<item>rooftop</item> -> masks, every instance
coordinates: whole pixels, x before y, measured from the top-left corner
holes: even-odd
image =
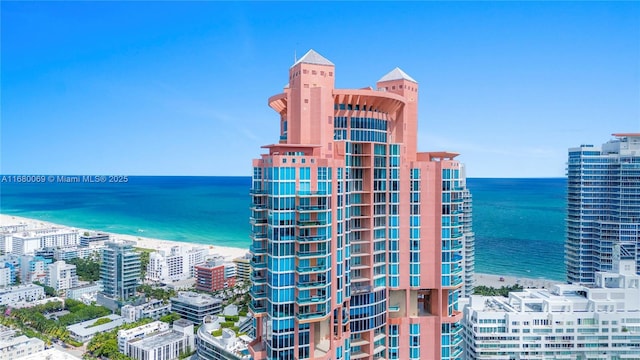
[[[105,332],[113,329],[123,324],[125,319],[121,316],[112,314],[104,317],[111,319],[112,321],[108,323],[102,325],[96,326],[91,326],[99,319],[94,319],[85,321],[80,323],[68,326],[67,329],[71,332],[76,334],[82,337],[89,336],[101,332]]]
[[[300,63],[312,64],[321,65],[325,65],[334,66],[334,64],[330,61],[312,49],[311,49],[302,57],[293,64],[293,66],[294,66]]]
[[[185,334],[171,330],[167,330],[167,331],[151,336],[139,340],[131,341],[130,342],[131,345],[142,349],[148,350],[156,348],[160,346],[168,344],[181,339],[185,336],[183,335]]]
[[[178,296],[171,298],[171,301],[175,301],[189,304],[194,305],[207,305],[216,303],[220,303],[223,301],[212,296],[205,294],[201,294],[193,292],[179,292]]]
[[[397,80],[406,80],[411,81],[417,84],[418,82],[407,74],[402,70],[398,67],[397,67],[390,72],[382,77],[378,82],[383,82]]]

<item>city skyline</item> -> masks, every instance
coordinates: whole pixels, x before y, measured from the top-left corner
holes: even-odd
[[[585,143],[599,144],[603,134],[640,130],[640,3],[406,3],[401,6],[369,2],[365,11],[360,3],[35,3],[2,3],[2,93],[1,174],[249,175],[252,156],[279,134],[274,126],[278,121],[263,99],[282,90],[286,80],[286,68],[310,48],[341,64],[336,87],[351,88],[372,87],[371,74],[382,76],[397,65],[420,83],[418,148],[462,153],[459,159],[467,165],[468,177],[564,177],[567,147]]]

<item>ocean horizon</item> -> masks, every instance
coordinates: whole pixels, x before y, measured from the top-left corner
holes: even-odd
[[[249,218],[249,192],[251,178],[247,176],[220,177],[198,176],[129,176],[126,183],[21,183],[9,182],[0,184],[0,213],[26,217],[73,227],[144,237],[212,245],[246,248],[251,244]],[[566,194],[566,178],[468,178],[467,184],[473,196],[473,225],[476,236],[476,272],[481,273],[565,281],[564,255]]]

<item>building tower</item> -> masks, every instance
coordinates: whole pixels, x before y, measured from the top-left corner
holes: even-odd
[[[289,82],[282,93],[269,98],[269,106],[280,114],[280,143],[264,146],[268,153],[253,161],[251,220],[252,232],[251,310],[255,316],[256,338],[249,346],[254,359],[459,359],[462,353],[461,314],[457,305],[464,281],[464,177],[454,152],[416,152],[418,83],[397,67],[377,82],[377,89],[335,89],[335,65],[311,49],[289,69]]]
[[[593,285],[595,281],[595,273],[599,271],[603,272],[612,271],[612,261],[613,247],[619,244],[622,252],[636,259],[636,273],[640,273],[640,253],[637,249],[640,245],[640,133],[612,134],[616,138],[598,147],[587,145],[569,149],[567,168],[568,182],[568,198],[567,239],[565,247],[567,278],[569,282],[587,285]]]
[[[133,247],[135,243],[127,241],[109,241],[105,243],[105,247],[102,252],[102,260],[100,272],[100,277],[103,284],[103,295],[113,300],[120,302],[125,301],[130,297],[135,296],[141,272],[141,267],[140,254],[134,251]]]

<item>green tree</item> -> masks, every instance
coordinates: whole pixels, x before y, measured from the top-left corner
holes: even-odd
[[[81,281],[96,281],[100,279],[100,261],[98,256],[94,254],[86,259],[76,258],[66,261],[71,264],[76,265],[76,272]]]

